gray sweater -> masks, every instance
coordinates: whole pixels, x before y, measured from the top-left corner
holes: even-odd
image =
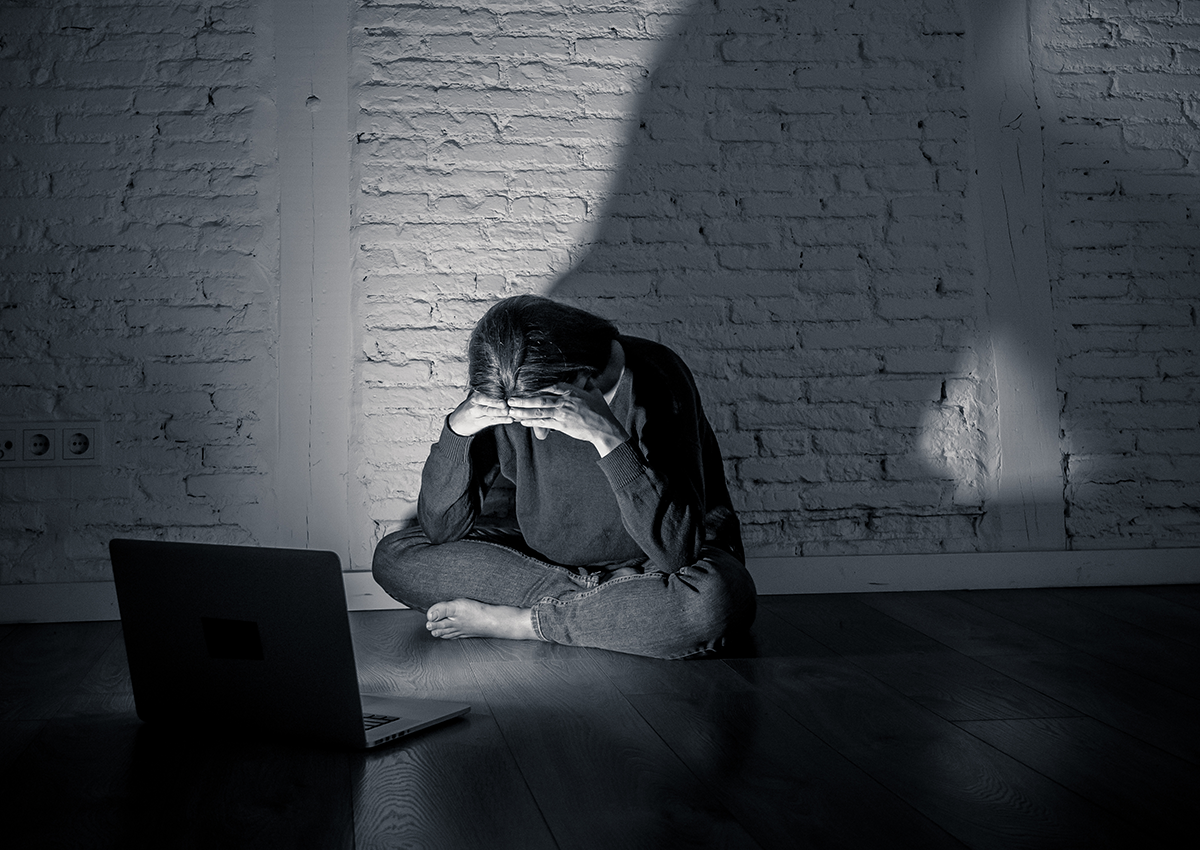
[[[497,470],[515,485],[517,522],[527,545],[552,564],[610,569],[630,565],[670,572],[699,561],[701,546],[718,547],[745,561],[738,522],[729,497],[718,443],[703,411],[694,379],[684,362],[667,347],[645,339],[620,336],[626,356],[626,368],[610,407],[631,438],[602,459],[592,445],[551,430],[545,440],[536,440],[531,430],[518,424],[493,427],[468,438],[457,435],[446,424],[424,467],[418,506],[419,522],[432,543],[460,540],[475,526],[484,495]]]

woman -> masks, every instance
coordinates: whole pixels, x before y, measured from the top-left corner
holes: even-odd
[[[598,316],[536,296],[519,296],[500,301],[476,324],[468,348],[470,394],[448,417],[425,465],[418,504],[419,527],[390,534],[377,545],[373,568],[376,579],[395,599],[427,612],[427,627],[434,636],[447,639],[476,636],[542,640],[666,658],[682,658],[716,651],[729,637],[748,628],[755,614],[755,587],[745,567],[739,527],[728,493],[719,449],[689,370],[680,358],[660,343],[620,335],[612,324]],[[498,471],[515,484],[517,531],[480,524],[482,498]]]

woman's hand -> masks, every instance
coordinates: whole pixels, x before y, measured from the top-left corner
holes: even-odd
[[[536,396],[525,398],[511,398],[508,403],[508,410],[514,422],[534,429],[535,438],[544,439],[546,430],[555,430],[580,441],[591,442],[602,458],[630,437],[612,413],[602,394],[589,379],[581,377],[573,384],[558,384]]]
[[[508,403],[502,399],[494,399],[480,394],[472,390],[467,397],[449,416],[448,423],[451,430],[460,436],[467,437],[493,426],[498,425],[509,424],[513,422]]]

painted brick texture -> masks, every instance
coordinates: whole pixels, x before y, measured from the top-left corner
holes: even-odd
[[[365,369],[377,379],[366,391],[358,472],[377,535],[410,517],[420,463],[441,416],[463,390],[462,343],[473,320],[496,296],[544,291],[607,315],[627,330],[669,342],[694,365],[727,456],[729,477],[754,555],[973,550],[995,545],[979,527],[995,466],[994,390],[966,207],[971,179],[961,11],[955,3],[757,5],[728,1],[659,8],[556,5],[518,11],[486,6],[436,12],[409,4],[373,5],[359,14],[359,269]],[[1198,533],[1195,314],[1195,3],[1034,3],[1032,72],[1045,117],[1047,225],[1062,399],[1063,520],[1071,547],[1195,545]]]
[[[255,540],[270,467],[278,258],[270,159],[259,155],[254,105],[267,68],[254,58],[259,12],[253,3],[58,2],[0,6],[0,360],[0,420],[104,420],[111,443],[105,468],[0,470],[0,580],[2,584],[108,578],[106,541],[114,535],[177,536],[230,542]]]
[[[413,518],[421,465],[444,417],[465,391],[464,345],[473,322],[500,296],[546,293],[611,317],[624,331],[667,342],[693,366],[721,445],[752,556],[968,551],[1005,547],[986,532],[998,454],[996,384],[980,278],[965,16],[956,0],[680,0],[618,3],[348,2],[350,13],[354,367],[348,474],[352,566],[365,569],[377,537]],[[105,540],[117,534],[265,544],[276,538],[277,393],[281,257],[271,2],[201,3],[55,0],[0,9],[0,420],[94,419],[106,422],[112,444],[105,468],[0,471],[0,584],[107,579]],[[1072,548],[1200,546],[1200,472],[1197,253],[1199,4],[1191,0],[1058,0],[1032,5],[1031,69],[1044,128],[1045,218],[1062,407],[1061,432],[1064,525]]]
[[[470,326],[496,297],[530,291],[550,294],[610,317],[626,332],[659,339],[679,351],[694,369],[727,459],[731,487],[752,554],[777,555],[973,550],[982,506],[976,458],[984,449],[978,409],[984,375],[973,348],[979,335],[970,236],[963,219],[970,166],[962,23],[952,2],[762,4],[727,0],[714,3],[544,4],[534,8],[465,4],[447,11],[409,3],[373,3],[358,10],[354,39],[359,84],[356,162],[360,190],[355,233],[364,384],[357,474],[378,536],[412,515],[421,465],[443,417],[466,391],[463,351]]]
[[[1059,364],[1068,539],[1074,549],[1195,545],[1200,536],[1200,264],[1200,128],[1200,4],[1193,2],[1060,2],[1037,5],[1033,58],[1045,113],[1046,215]]]

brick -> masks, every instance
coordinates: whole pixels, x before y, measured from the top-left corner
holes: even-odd
[[[1102,222],[1088,221],[1090,222],[1065,223],[1058,226],[1053,238],[1056,246],[1066,249],[1083,248],[1116,249],[1128,245],[1135,240],[1136,228],[1132,226]]]
[[[914,379],[890,376],[810,380],[808,398],[814,402],[858,402],[917,401],[921,400],[936,401],[941,397],[941,381],[934,378],[924,378]]]
[[[1143,429],[1163,433],[1173,430],[1195,429],[1200,426],[1200,419],[1194,411],[1184,406],[1158,404],[1152,405],[1140,404],[1108,405],[1101,409],[1089,407],[1082,411],[1070,411],[1076,415],[1090,415],[1097,424],[1103,423],[1112,428],[1124,430]]]
[[[1081,377],[1065,374],[1063,389],[1073,404],[1080,405],[1110,402],[1123,403],[1137,402],[1140,398],[1137,386],[1123,379],[1092,377]]]
[[[805,328],[801,334],[804,348],[829,349],[864,348],[874,350],[880,348],[903,348],[907,347],[931,349],[936,346],[935,330],[923,324],[919,325],[860,323],[827,323]]]
[[[1186,162],[1186,152],[1195,144],[1196,132],[1192,125],[1180,121],[1169,124],[1131,124],[1124,128],[1123,137],[1127,144],[1134,148],[1145,148],[1164,152],[1170,167],[1181,168]],[[1200,83],[1196,89],[1200,93]]]
[[[1147,356],[1131,357],[1125,352],[1113,356],[1081,355],[1068,358],[1062,363],[1060,368],[1069,374],[1091,378],[1139,378],[1154,377],[1157,373],[1157,367],[1154,358]]]
[[[737,470],[740,478],[748,482],[783,483],[789,484],[822,482],[827,480],[824,468],[824,459],[813,456],[795,458],[745,459],[737,463]],[[799,496],[793,492],[784,498],[790,503]]]
[[[234,473],[216,473],[201,475],[188,475],[185,480],[187,496],[191,497],[209,498],[241,504],[253,504],[257,502],[258,496],[262,489],[258,474]]]
[[[1137,442],[1138,448],[1145,452],[1155,454],[1165,454],[1181,456],[1193,456],[1200,455],[1200,426],[1188,429],[1174,430],[1152,431],[1139,435]]]
[[[259,384],[264,380],[265,364],[256,361],[201,363],[166,361],[145,363],[144,368],[147,382],[152,385],[182,386],[187,387],[202,386],[223,387]]]
[[[940,375],[967,372],[974,368],[976,360],[973,352],[963,353],[935,351],[929,352],[907,351],[886,352],[883,356],[885,372],[892,374],[923,374]]]
[[[1182,223],[1188,220],[1188,207],[1182,198],[1176,201],[1140,201],[1127,198],[1116,200],[1101,199],[1065,203],[1055,211],[1054,220],[1066,222],[1082,221],[1091,222],[1151,222],[1155,224]]]
[[[1064,305],[1063,318],[1066,323],[1079,326],[1084,325],[1141,326],[1160,327],[1174,325],[1186,326],[1192,324],[1191,316],[1173,305],[1159,305],[1135,302],[1125,303],[1071,302]]]
[[[918,506],[935,506],[940,503],[942,495],[940,485],[933,483],[903,483],[885,484],[876,482],[869,484],[820,484],[807,489],[804,494],[805,505],[810,508],[818,506],[827,509],[897,505]]]
[[[971,317],[974,312],[974,304],[972,299],[949,296],[934,297],[880,298],[877,307],[877,315],[889,319],[912,320],[928,319],[939,320]]]
[[[1076,426],[1071,422],[1065,422],[1062,450],[1072,455],[1079,454],[1085,455],[1090,454],[1117,455],[1129,454],[1135,451],[1137,442],[1136,434],[1131,431],[1113,431],[1108,429],[1098,430],[1082,426]]]
[[[429,162],[438,168],[455,169],[462,165],[469,167],[481,164],[496,167],[506,164],[529,164],[545,168],[558,167],[568,167],[579,163],[579,156],[573,149],[557,144],[487,143],[470,143],[462,145],[440,145],[429,153]]]

